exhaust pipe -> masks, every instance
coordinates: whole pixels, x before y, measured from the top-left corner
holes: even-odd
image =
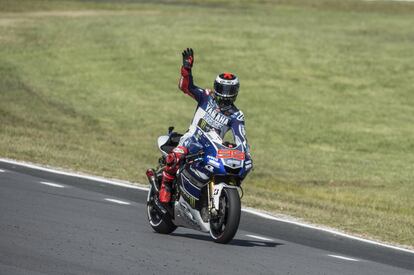
[[[146,174],[150,184],[154,189],[157,193],[159,192],[156,181],[156,174],[154,170],[155,169],[148,169],[146,172]],[[158,195],[154,195],[153,200],[154,198],[154,205],[157,209],[157,210],[163,214],[167,214],[167,213],[173,216],[171,212],[162,205],[158,199]]]
[[[154,169],[148,169],[146,172],[147,177],[149,181],[149,182],[151,185],[156,191],[157,192],[159,192],[156,181],[155,173]]]

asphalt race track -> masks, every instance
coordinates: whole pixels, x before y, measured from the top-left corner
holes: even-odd
[[[249,213],[243,212],[238,234],[230,244],[222,245],[212,242],[208,234],[180,228],[171,235],[154,234],[147,221],[145,209],[146,192],[138,189],[112,185],[98,181],[37,170],[0,161],[0,274],[222,274],[414,274],[414,253],[403,251],[363,242],[321,231],[281,222],[265,219]]]

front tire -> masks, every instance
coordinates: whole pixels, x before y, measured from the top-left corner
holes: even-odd
[[[173,223],[169,214],[164,214],[159,211],[155,205],[154,197],[157,195],[153,187],[151,185],[150,188],[147,200],[147,216],[150,224],[154,231],[158,233],[165,234],[169,234],[176,230],[177,226]]]
[[[215,242],[225,244],[231,241],[234,237],[238,229],[239,224],[240,220],[241,210],[241,204],[239,194],[237,189],[231,188],[224,188],[221,193],[219,207],[218,211],[219,213],[218,217],[210,220],[210,234]]]

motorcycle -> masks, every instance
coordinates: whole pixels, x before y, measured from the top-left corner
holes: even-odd
[[[174,127],[170,127],[167,135],[158,137],[158,147],[162,155],[159,160],[159,166],[155,169],[148,169],[146,173],[150,185],[147,198],[147,214],[150,225],[157,233],[170,234],[178,227],[184,227],[210,233],[211,238],[218,243],[228,243],[233,239],[238,229],[241,212],[241,204],[240,200],[243,195],[241,183],[244,178],[252,167],[251,159],[246,158],[246,153],[243,145],[226,142],[213,130],[205,132],[198,128],[194,136],[196,142],[189,149],[189,153],[182,162],[177,172],[176,180],[172,183],[172,198],[170,203],[164,204],[159,201],[159,193],[163,169],[166,164],[165,157],[178,145],[182,135],[173,131]]]

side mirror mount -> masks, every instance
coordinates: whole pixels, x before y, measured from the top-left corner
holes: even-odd
[[[174,126],[170,126],[168,129],[168,135],[169,135],[173,132],[174,128]]]

